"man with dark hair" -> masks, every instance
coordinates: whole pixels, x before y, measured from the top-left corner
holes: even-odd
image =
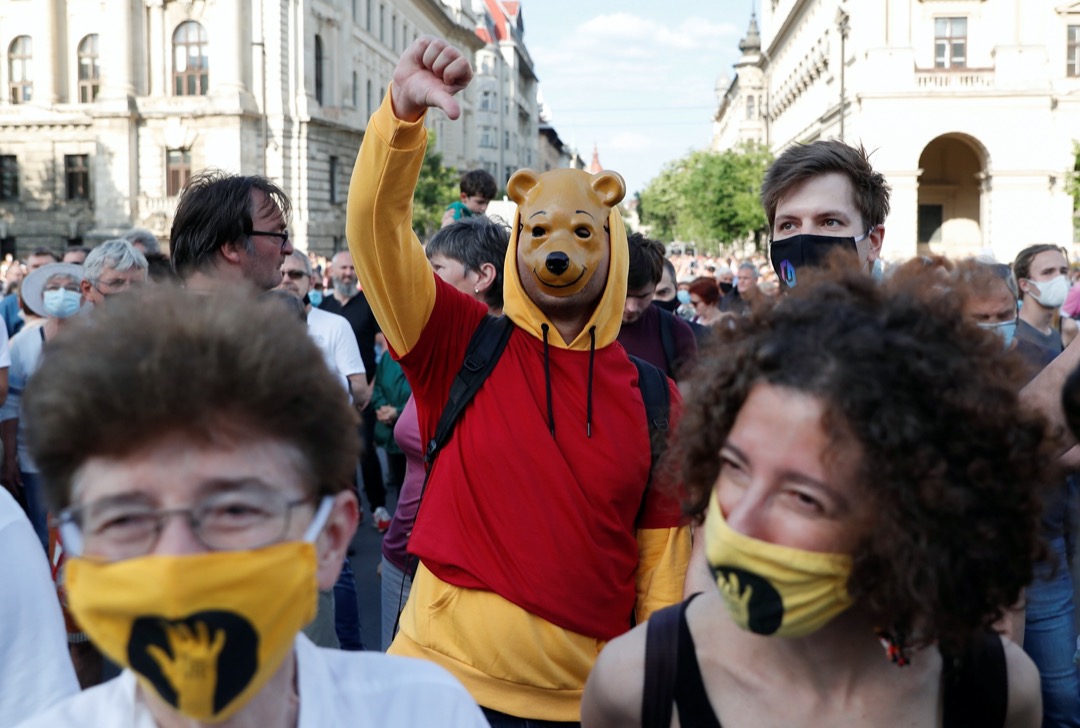
[[[676,313],[682,304],[678,296],[677,284],[676,280],[677,276],[674,265],[666,256],[663,260],[663,271],[661,279],[656,288],[652,304],[658,307],[682,320],[687,323],[694,335],[695,340],[699,350],[710,333],[708,328],[695,322],[689,321]],[[689,295],[687,291],[687,301],[689,301]]]
[[[367,383],[370,388],[376,370],[375,351],[376,338],[379,334],[379,326],[363,291],[359,290],[356,272],[352,258],[348,251],[341,251],[333,256],[327,273],[332,281],[333,295],[324,297],[319,308],[324,311],[343,316],[349,323],[356,338],[365,369]],[[386,508],[386,497],[382,467],[377,455],[374,439],[376,419],[374,411],[366,407],[362,412],[362,431],[364,447],[361,454],[360,462],[364,491],[372,511],[373,525],[382,532],[389,528],[391,517]]]
[[[54,263],[61,262],[56,253],[47,247],[39,247],[34,249],[26,259],[27,274],[41,267]]]
[[[91,250],[88,246],[73,246],[65,249],[62,262],[80,265],[84,263],[87,256]]]
[[[889,210],[889,188],[883,176],[872,169],[865,148],[851,146],[839,140],[822,140],[805,145],[797,144],[784,151],[769,168],[761,189],[761,199],[771,232],[770,251],[772,264],[782,285],[788,287],[796,286],[798,267],[819,265],[830,252],[838,248],[857,255],[859,267],[869,274],[880,253],[885,231],[884,222]]]
[[[476,216],[482,216],[485,212],[489,203],[497,193],[497,187],[494,179],[487,171],[480,169],[476,169],[463,174],[460,184],[460,200],[449,205],[442,219],[442,228],[454,222]]]
[[[697,344],[692,330],[682,319],[659,307],[651,305],[664,271],[664,246],[657,241],[649,239],[637,232],[628,236],[629,262],[627,292],[622,315],[622,324],[617,340],[630,354],[646,361],[661,369],[671,378],[677,380],[697,359]]]
[[[280,269],[285,257],[293,251],[287,230],[290,208],[288,197],[278,186],[263,177],[233,175],[218,171],[204,171],[194,176],[185,188],[178,203],[170,235],[173,267],[186,287],[205,291],[246,281],[261,291],[272,289],[280,282]]]

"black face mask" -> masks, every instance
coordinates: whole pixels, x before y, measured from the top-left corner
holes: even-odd
[[[801,234],[780,240],[770,240],[770,260],[781,284],[785,288],[794,288],[797,284],[797,270],[806,267],[820,267],[831,253],[838,248],[858,255],[857,244],[868,236],[869,232],[857,237],[840,237],[806,234]]]
[[[729,282],[721,282],[717,284],[722,294],[726,294],[730,292],[734,288],[734,284]]]
[[[660,308],[674,314],[680,305],[677,296],[668,301],[664,301],[659,299],[654,298],[652,303]]]

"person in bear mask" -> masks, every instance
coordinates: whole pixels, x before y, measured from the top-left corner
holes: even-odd
[[[95,647],[125,669],[117,678],[65,700],[25,722],[24,728],[76,726],[317,728],[355,724],[359,715],[378,726],[487,726],[480,711],[459,683],[435,665],[368,652],[348,652],[315,647],[300,631],[315,616],[318,590],[334,586],[358,521],[358,502],[352,486],[359,445],[355,414],[301,320],[233,290],[209,298],[165,287],[116,301],[72,322],[52,342],[23,398],[29,446],[67,554],[61,579],[71,613]]]
[[[1021,648],[991,630],[1031,578],[1033,561],[1046,552],[1039,537],[1040,489],[1053,481],[1051,444],[1044,439],[1044,419],[1021,407],[1016,391],[1027,373],[1018,355],[1003,348],[1001,337],[964,316],[964,296],[926,279],[892,279],[879,284],[863,273],[833,263],[828,271],[806,271],[806,281],[777,301],[714,331],[725,355],[701,360],[678,432],[674,463],[687,492],[683,508],[699,518],[708,568],[702,593],[652,615],[649,621],[607,645],[590,677],[581,708],[584,727],[670,726],[675,708],[682,728],[808,725],[860,726],[913,725],[1035,728],[1041,721],[1040,674]]]
[[[800,268],[820,266],[832,252],[839,249],[856,255],[860,269],[869,274],[880,254],[885,232],[884,223],[889,211],[889,189],[883,176],[872,169],[865,148],[852,146],[838,140],[822,140],[805,145],[797,144],[784,151],[769,168],[761,189],[761,200],[771,231],[770,258],[783,290],[798,286]]]

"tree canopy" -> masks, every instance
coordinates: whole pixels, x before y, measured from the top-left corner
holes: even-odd
[[[442,164],[442,154],[434,151],[435,145],[434,133],[429,131],[428,145],[413,198],[413,228],[420,240],[425,241],[440,229],[442,216],[448,205],[459,199],[459,174],[455,167],[447,167]]]
[[[736,148],[722,152],[696,151],[667,165],[640,195],[640,214],[643,223],[651,226],[651,234],[655,239],[692,241],[702,249],[715,251],[753,235],[758,245],[767,231],[766,219],[759,200],[760,185],[773,156],[763,145],[746,143]]]

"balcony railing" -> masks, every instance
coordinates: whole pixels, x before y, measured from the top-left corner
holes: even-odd
[[[946,90],[955,91],[989,89],[994,87],[994,68],[977,69],[969,68],[967,69],[916,69],[915,80],[917,88],[924,90]]]

